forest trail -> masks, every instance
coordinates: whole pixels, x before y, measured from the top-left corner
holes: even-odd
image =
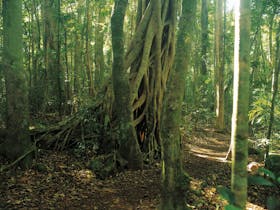
[[[19,170],[15,173],[9,172],[0,175],[0,209],[65,209],[69,210],[82,209],[144,209],[155,209],[159,203],[160,193],[160,164],[156,163],[151,166],[147,166],[143,171],[125,171],[118,174],[105,180],[101,180],[96,178],[93,172],[87,169],[81,158],[74,157],[70,152],[62,152],[44,151],[39,156],[38,164],[46,167],[37,167],[24,172]],[[205,129],[193,132],[192,135],[186,138],[183,143],[184,149],[184,165],[187,172],[192,177],[191,186],[192,190],[187,197],[189,207],[193,209],[222,209],[223,203],[215,190],[218,185],[230,186],[230,164],[223,160],[226,154],[228,147],[230,138],[229,134],[218,133],[212,129]],[[265,190],[252,188],[249,192],[249,201],[255,203],[262,204],[266,196]],[[263,209],[265,208],[250,205],[254,210]]]

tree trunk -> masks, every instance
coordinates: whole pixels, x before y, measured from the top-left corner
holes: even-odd
[[[186,81],[187,70],[190,57],[192,35],[195,20],[196,0],[182,0],[182,15],[179,24],[179,29],[176,47],[176,53],[175,60],[169,81],[168,82],[163,111],[161,132],[162,140],[162,196],[160,209],[164,209],[168,210],[173,209],[185,209],[185,196],[189,186],[189,180],[182,168],[182,146],[180,130],[182,115],[182,106]]]
[[[224,40],[223,19],[223,10],[224,10],[223,6],[224,0],[216,0],[216,6],[215,27],[215,78],[216,100],[216,127],[221,130],[223,130],[225,126],[224,119],[224,45],[223,47]]]
[[[82,56],[83,52],[82,48],[83,46],[82,33],[82,29],[81,31],[80,27],[77,27],[75,31],[74,38],[75,36],[74,53],[74,60],[73,79],[73,88],[74,98],[76,98],[80,96],[81,88],[80,75],[82,72]],[[81,13],[81,4],[79,0],[78,2],[78,8],[77,17],[76,15],[77,22],[81,23],[82,22]]]
[[[201,7],[201,72],[200,70],[201,75],[206,76],[207,72],[207,56],[208,40],[208,0],[202,0]],[[203,79],[205,79],[204,77]]]
[[[56,0],[52,1],[45,0],[45,39],[46,67],[48,76],[48,90],[47,97],[50,99],[54,109],[59,111],[60,114],[62,114],[63,94],[63,74],[60,62],[60,0]]]
[[[94,95],[93,72],[92,74],[93,66],[92,57],[93,55],[92,48],[90,43],[92,39],[92,23],[91,6],[91,2],[90,0],[86,0],[86,40],[86,47],[85,52],[86,58],[85,56],[86,69],[88,85],[89,95],[92,96]]]
[[[104,12],[102,9],[104,9],[104,2],[102,1],[103,2],[99,2],[96,6],[97,19],[95,29],[95,82],[97,87],[100,88],[101,88],[104,81],[105,65],[104,54],[103,50],[104,42],[104,34],[105,24],[104,26],[105,21],[105,17]]]
[[[29,122],[27,80],[23,67],[23,63],[22,24],[22,0],[10,0],[8,1],[3,1],[3,64],[6,83],[7,116],[7,133],[6,140],[3,146],[7,157],[12,160],[14,160],[23,155],[32,148],[32,145],[28,131]],[[21,162],[22,167],[30,167],[32,162],[32,157],[30,152]]]
[[[272,97],[271,102],[270,117],[268,130],[267,135],[267,139],[271,139],[272,130],[274,121],[274,115],[276,98],[278,93],[278,85],[280,66],[280,58],[279,60],[280,54],[280,20],[278,23],[278,27],[276,37],[276,42],[275,65],[272,77]],[[266,153],[266,157],[268,157],[269,151],[269,143],[267,146]]]
[[[125,70],[130,72],[130,84],[132,95],[130,99],[130,103],[133,107],[134,117],[133,125],[137,133],[138,140],[143,150],[149,154],[148,158],[150,160],[159,155],[160,147],[160,134],[159,130],[160,126],[163,100],[163,94],[166,87],[166,82],[168,78],[175,51],[174,32],[175,27],[173,19],[176,15],[173,11],[173,1],[167,0],[162,0],[160,1],[138,1],[137,24],[136,31],[128,48],[125,58]]]
[[[128,76],[127,72],[125,68],[124,59],[124,35],[123,28],[125,13],[127,5],[127,0],[115,0],[115,3],[113,15],[111,19],[112,40],[113,56],[113,86],[115,102],[114,103],[114,109],[116,114],[118,125],[118,137],[119,153],[124,159],[128,161],[128,167],[135,169],[142,168],[143,161],[142,160],[142,155],[138,144],[135,130],[132,123],[133,119],[132,105],[130,101],[131,97]]]
[[[250,1],[238,1],[239,4],[236,5],[235,18],[235,38],[234,61],[234,90],[232,124],[232,133],[231,137],[232,147],[232,168],[231,185],[232,191],[235,197],[235,205],[240,208],[245,209],[247,197],[247,170],[246,170],[248,155],[248,118],[249,96],[249,83],[250,57]]]

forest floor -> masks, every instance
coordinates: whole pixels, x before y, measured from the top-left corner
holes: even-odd
[[[0,209],[65,209],[69,210],[82,209],[121,209],[125,210],[132,209],[156,209],[160,200],[160,177],[161,171],[159,162],[147,167],[141,171],[125,171],[104,180],[97,179],[92,171],[87,169],[86,164],[86,157],[76,157],[70,152],[64,151],[58,152],[44,150],[40,152],[37,161],[37,166],[27,171],[17,170],[5,172],[0,174]],[[191,186],[192,190],[188,193],[187,202],[191,209],[223,209],[225,202],[221,200],[216,190],[217,186],[221,185],[229,187],[230,183],[230,162],[224,160],[229,144],[230,134],[220,133],[210,128],[204,128],[202,129],[197,129],[189,136],[184,138],[184,166],[187,173],[192,177]],[[266,198],[269,194],[274,193],[275,189],[256,186],[249,187],[247,209],[265,209]],[[250,155],[250,161],[256,161],[256,157]],[[3,164],[4,159],[0,159],[0,163]]]

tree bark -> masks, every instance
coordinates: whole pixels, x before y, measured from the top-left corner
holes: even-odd
[[[215,26],[215,79],[216,101],[216,127],[221,130],[223,130],[225,126],[224,119],[224,45],[223,47],[224,39],[223,18],[223,9],[224,0],[216,0],[216,5]]]
[[[105,65],[104,54],[103,50],[104,44],[104,34],[105,24],[104,26],[105,21],[105,17],[103,9],[104,9],[104,2],[102,1],[103,2],[99,2],[96,6],[97,19],[95,27],[95,83],[97,87],[97,88],[101,88],[104,81]]]
[[[192,35],[195,20],[196,0],[182,0],[182,15],[180,19],[176,48],[176,54],[172,72],[167,85],[167,90],[165,96],[162,120],[161,134],[162,138],[162,192],[160,209],[186,209],[185,200],[185,196],[186,192],[189,188],[189,181],[188,177],[184,172],[182,166],[182,146],[180,130],[182,115],[182,105],[184,96],[184,92],[186,80],[186,76],[188,69],[188,64],[190,57]]]
[[[94,91],[93,74],[92,57],[93,51],[90,43],[92,39],[92,21],[91,8],[92,8],[90,0],[86,0],[86,32],[85,36],[86,40],[85,58],[86,68],[87,77],[88,85],[89,95],[92,96],[94,95]]]
[[[279,79],[280,63],[280,58],[279,60],[280,54],[280,20],[278,23],[278,27],[276,35],[276,46],[275,61],[275,65],[272,77],[272,95],[271,102],[270,117],[268,130],[267,135],[267,139],[271,139],[272,130],[274,121],[274,115],[276,98],[278,93],[278,83]],[[267,146],[266,153],[266,157],[268,157],[269,153],[269,143]]]
[[[202,0],[201,7],[201,72],[200,70],[201,75],[206,76],[207,72],[207,56],[208,40],[208,0]]]
[[[118,123],[118,137],[119,153],[124,159],[128,161],[128,167],[133,169],[137,169],[142,168],[143,163],[140,148],[137,142],[136,132],[132,124],[133,118],[132,105],[130,101],[131,100],[131,96],[128,77],[124,62],[124,35],[123,28],[125,13],[127,5],[127,0],[115,0],[114,11],[111,20],[112,41],[113,55],[113,83],[114,97],[115,99],[114,104],[114,108],[116,115]]]
[[[27,79],[23,68],[23,47],[22,36],[23,32],[22,27],[22,0],[10,0],[8,1],[3,1],[3,63],[6,85],[7,116],[7,123],[6,121],[7,133],[6,140],[3,146],[7,157],[13,161],[28,151],[32,146],[32,145],[28,131],[29,121],[28,102]],[[21,165],[26,168],[31,166],[32,160],[32,156],[30,153],[21,161]]]
[[[45,41],[45,62],[47,73],[48,84],[47,97],[52,101],[54,110],[58,110],[60,114],[62,114],[63,94],[63,72],[61,67],[60,54],[60,0],[56,0],[52,1],[45,0]]]
[[[232,164],[231,187],[233,193],[235,197],[235,205],[240,208],[245,209],[247,198],[247,174],[248,144],[248,118],[249,96],[249,83],[250,57],[250,1],[238,1],[235,13],[235,38],[234,61],[234,89],[233,104],[232,127],[231,141],[232,143]]]
[[[138,140],[143,150],[149,154],[149,160],[153,159],[156,156],[160,155],[160,132],[161,116],[163,100],[163,95],[173,60],[175,51],[174,31],[173,18],[176,16],[173,12],[173,3],[169,0],[163,0],[159,1],[138,1],[137,24],[137,28],[126,53],[125,60],[125,69],[130,72],[130,85],[132,93],[130,103],[133,106],[134,118],[133,124],[137,133]]]

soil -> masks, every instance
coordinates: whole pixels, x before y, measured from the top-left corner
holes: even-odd
[[[97,179],[94,173],[86,168],[87,156],[77,157],[71,152],[67,151],[48,151],[44,150],[39,152],[37,159],[37,163],[32,169],[24,171],[19,169],[16,169],[0,174],[0,209],[65,209],[69,210],[82,209],[121,209],[125,210],[132,209],[156,209],[160,201],[160,179],[161,171],[159,161],[153,164],[140,171],[125,171],[117,174],[104,180]],[[217,186],[221,185],[229,187],[231,174],[230,161],[224,161],[229,145],[230,134],[222,133],[210,128],[205,128],[199,130],[193,131],[192,134],[183,138],[184,164],[186,172],[192,177],[191,185],[191,189],[185,201],[190,209],[223,209],[226,202],[221,199],[216,190]],[[270,187],[250,186],[248,190],[248,201],[247,209],[265,209],[267,197],[271,194],[275,194],[280,197],[280,193],[275,191],[278,189]],[[250,161],[254,161],[258,160],[258,156],[250,156]],[[0,164],[5,164],[5,159],[0,159]]]

